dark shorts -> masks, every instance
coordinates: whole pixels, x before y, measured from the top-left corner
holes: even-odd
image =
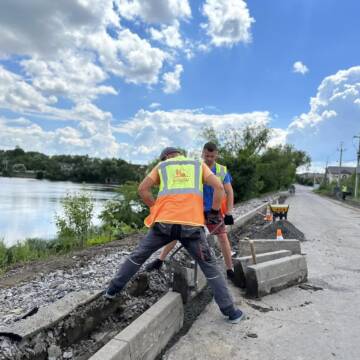
[[[225,234],[227,233],[225,224],[222,221],[221,225],[217,224],[210,224],[206,223],[206,226],[209,232],[211,233],[213,231],[215,232],[212,234],[217,235]],[[213,230],[216,229],[215,231]]]

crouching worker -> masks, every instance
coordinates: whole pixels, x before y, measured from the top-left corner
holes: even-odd
[[[156,251],[174,240],[179,240],[193,259],[197,261],[207,280],[213,292],[215,300],[223,314],[228,317],[230,323],[237,323],[244,318],[244,313],[239,309],[235,307],[224,278],[218,268],[214,257],[206,239],[204,227],[203,187],[204,183],[214,188],[212,208],[208,216],[208,222],[219,224],[222,219],[219,211],[224,191],[223,186],[219,180],[204,163],[182,156],[177,148],[165,148],[160,155],[161,161],[142,182],[139,187],[139,194],[146,205],[150,207],[150,214],[145,220],[145,225],[150,228],[147,234],[140,242],[136,249],[132,252],[111,281],[109,286],[105,293],[105,298],[112,299],[124,288],[127,283],[140,268],[143,263]],[[159,184],[159,192],[156,200],[152,198],[151,188]]]

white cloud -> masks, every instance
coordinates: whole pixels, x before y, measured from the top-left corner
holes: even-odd
[[[217,46],[232,46],[238,43],[247,43],[251,42],[251,25],[255,21],[250,15],[250,13],[246,3],[244,0],[206,0],[203,6],[203,14],[208,18],[208,22],[202,25],[211,39],[211,43]]]
[[[70,0],[56,1],[40,0],[32,1],[12,0],[2,0],[0,6],[0,55],[5,56],[9,56],[13,54],[40,55],[55,59],[63,49],[67,49],[71,46],[80,46],[81,42],[85,35],[100,31],[106,26],[113,25],[118,25],[119,21],[118,16],[114,10],[112,0]]]
[[[346,70],[342,70],[333,75],[326,77],[321,83],[317,91],[316,96],[310,99],[310,112],[302,114],[295,118],[289,126],[288,131],[287,141],[295,144],[298,148],[303,149],[309,152],[315,162],[320,161],[325,162],[328,157],[332,160],[338,156],[336,149],[341,141],[345,141],[345,146],[348,150],[344,155],[350,160],[355,158],[355,149],[352,143],[353,135],[360,133],[360,66],[356,66]]]
[[[91,133],[84,127],[85,123],[81,123],[81,126],[76,127],[68,126],[58,128],[54,130],[46,130],[39,125],[25,118],[12,119],[0,118],[0,143],[2,148],[13,148],[17,145],[28,151],[37,151],[49,154],[89,154],[90,156],[105,157],[113,157],[119,155],[119,145],[112,134],[109,124],[102,123],[101,128],[97,127],[97,131]]]
[[[164,74],[163,76],[164,86],[164,92],[168,94],[173,93],[177,91],[181,88],[180,79],[181,74],[183,71],[183,66],[179,64],[177,64],[173,72],[169,72]]]
[[[55,100],[54,98],[44,96],[30,84],[24,81],[22,77],[7,70],[0,65],[0,108],[10,109],[13,111],[23,112],[24,111],[46,111],[48,105],[52,104]]]
[[[132,20],[139,18],[145,22],[150,23],[169,23],[176,19],[188,19],[191,15],[191,9],[188,0],[117,0],[120,14],[127,19]]]
[[[293,65],[293,72],[302,74],[302,75],[306,74],[309,70],[307,66],[300,61],[296,61]]]
[[[174,48],[181,48],[183,45],[183,40],[182,40],[179,27],[180,27],[179,21],[175,21],[172,25],[166,26],[168,25],[162,25],[160,29],[161,30],[158,30],[154,28],[150,28],[150,34],[153,40],[159,41],[169,47]]]
[[[132,119],[125,123],[117,126],[114,129],[118,136],[126,138],[129,143],[126,149],[121,150],[126,154],[126,158],[130,158],[135,162],[143,162],[157,157],[162,149],[167,146],[178,146],[191,151],[198,149],[200,145],[199,134],[203,128],[211,126],[217,131],[233,128],[243,128],[248,125],[267,125],[270,121],[270,114],[267,112],[255,112],[240,114],[208,115],[197,110],[182,110],[166,111],[158,110],[153,112],[144,110],[140,110]]]
[[[25,71],[28,77],[28,81],[31,80],[34,87],[38,90],[45,94],[57,96],[64,96],[74,101],[86,99],[92,100],[101,95],[112,94],[116,96],[117,92],[113,87],[109,86],[99,85],[108,78],[105,71],[98,66],[94,64],[94,58],[90,54],[76,53],[69,51],[64,51],[56,61],[48,60],[46,61],[35,56],[33,58],[21,61],[21,64]]]
[[[106,70],[120,77],[124,77],[127,82],[138,84],[142,83],[153,84],[158,81],[158,76],[166,56],[165,52],[157,48],[153,48],[147,40],[140,38],[137,34],[133,33],[128,29],[119,30],[117,39],[112,38],[105,32],[99,33],[92,35],[88,38],[88,42],[92,48],[96,48],[99,53],[99,59]]]
[[[149,107],[151,109],[155,109],[161,107],[161,104],[156,102],[154,102],[150,104]]]

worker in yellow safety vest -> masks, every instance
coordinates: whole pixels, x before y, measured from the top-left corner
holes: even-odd
[[[203,189],[204,195],[203,197],[206,225],[209,231],[210,232],[217,236],[224,259],[228,279],[235,282],[235,276],[233,268],[232,253],[230,242],[227,235],[226,225],[231,225],[235,223],[232,215],[232,211],[234,203],[234,195],[231,183],[231,177],[226,167],[216,162],[218,155],[218,150],[216,144],[209,142],[204,145],[202,153],[202,157],[205,163],[223,184],[226,195],[223,199],[221,207],[221,212],[223,220],[221,224],[213,224],[207,221],[209,211],[211,210],[214,192],[213,188],[205,184]],[[157,270],[161,268],[167,255],[169,254],[176,244],[176,240],[166,246],[162,251],[157,259],[151,262],[146,266],[146,270],[149,271]]]
[[[203,207],[203,183],[211,186],[214,190],[212,206],[207,217],[207,223],[218,224],[222,221],[220,209],[224,191],[220,181],[203,162],[195,160],[182,156],[178,149],[169,147],[163,150],[160,156],[161,161],[139,185],[139,194],[144,202],[150,209],[150,214],[145,220],[145,225],[150,228],[147,234],[140,242],[136,248],[121,266],[105,291],[104,296],[108,299],[112,299],[120,292],[135,273],[139,270],[142,265],[154,252],[175,240],[179,240],[188,252],[198,263],[212,289],[216,301],[221,311],[231,323],[237,323],[244,318],[244,313],[239,309],[235,307],[232,298],[206,239],[204,228],[205,221]],[[156,201],[152,195],[151,188],[159,184],[159,191]]]

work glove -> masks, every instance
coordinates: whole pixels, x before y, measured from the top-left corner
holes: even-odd
[[[229,215],[225,215],[224,220],[224,224],[227,225],[233,225],[234,223],[234,219],[232,215],[231,214]]]
[[[222,219],[221,215],[219,210],[217,210],[211,209],[206,215],[207,222],[210,224],[217,224],[221,223]]]

